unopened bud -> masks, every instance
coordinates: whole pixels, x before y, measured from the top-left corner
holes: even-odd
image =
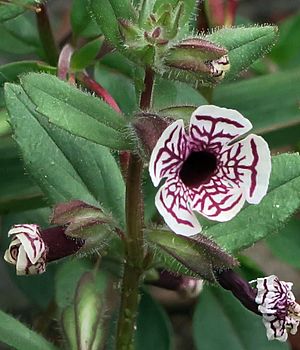
[[[174,120],[166,117],[162,117],[154,114],[147,113],[143,113],[138,115],[136,119],[133,123],[133,126],[139,139],[141,143],[142,148],[146,156],[149,157],[162,133]]]
[[[201,76],[205,81],[205,78],[215,80],[221,80],[230,67],[226,49],[206,40],[198,38],[193,38],[191,39],[186,39],[171,48],[166,54],[164,62],[166,66],[180,70],[193,72]]]

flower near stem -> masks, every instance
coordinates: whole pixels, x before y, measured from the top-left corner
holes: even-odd
[[[189,236],[201,232],[201,227],[193,210],[209,219],[222,222],[232,219],[241,209],[246,201],[252,204],[258,204],[265,195],[267,191],[271,169],[271,161],[270,152],[267,144],[262,137],[251,134],[241,141],[235,141],[241,136],[248,132],[252,127],[251,123],[236,110],[222,108],[212,105],[204,105],[197,108],[192,114],[188,134],[185,130],[183,120],[177,120],[164,130],[152,152],[149,167],[150,175],[154,186],[158,186],[162,179],[166,178],[165,183],[156,194],[155,203],[158,210],[171,230],[178,234]]]
[[[7,262],[16,266],[16,271],[17,275],[23,275],[42,274],[46,269],[46,263],[74,254],[84,245],[84,241],[79,239],[71,239],[65,235],[65,228],[61,226],[53,227],[42,231],[38,225],[34,224],[22,224],[18,225],[14,225],[9,231],[7,235],[13,239],[5,253],[4,258]]]
[[[267,336],[268,340],[278,340],[282,342],[286,341],[288,337],[288,333],[296,334],[298,326],[300,322],[300,305],[295,302],[295,298],[291,290],[294,283],[281,281],[274,275],[257,279],[249,283],[242,278],[238,274],[231,270],[224,270],[222,271],[216,271],[215,275],[218,282],[224,289],[231,291],[234,296],[249,310],[261,316],[267,332]],[[255,289],[251,284],[256,284]]]
[[[266,328],[268,340],[276,339],[282,342],[286,341],[289,333],[296,334],[300,321],[300,305],[295,302],[295,297],[291,290],[292,290],[293,283],[289,282],[280,281],[277,276],[273,275],[263,278],[258,278],[256,286],[257,290],[257,294],[255,300],[258,305],[258,309],[263,316],[263,322]]]

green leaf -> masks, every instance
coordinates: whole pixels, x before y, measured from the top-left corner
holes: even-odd
[[[141,300],[139,307],[139,311],[137,323],[136,342],[136,350],[151,350],[155,349],[164,350],[171,350],[174,348],[172,331],[170,322],[165,312],[161,306],[147,293],[143,292]]]
[[[9,84],[6,88],[6,99],[11,121],[16,139],[20,146],[26,166],[52,203],[66,202],[73,199],[79,199],[96,206],[100,204],[111,213],[122,226],[125,220],[124,206],[125,200],[125,186],[119,169],[114,158],[107,148],[103,147],[73,136],[66,132],[50,124],[34,111],[35,107],[19,86]]]
[[[296,15],[286,18],[279,24],[279,30],[280,34],[279,39],[276,45],[269,56],[278,64],[282,67],[292,67],[299,64],[299,57],[300,43],[298,39],[300,34],[300,14],[299,11]]]
[[[3,22],[16,17],[21,14],[26,10],[26,6],[32,6],[36,5],[41,1],[33,0],[19,0],[17,4],[10,3],[0,4],[0,22]]]
[[[258,26],[254,27],[249,27],[225,28],[218,30],[204,37],[206,39],[220,45],[228,50],[230,65],[230,71],[225,76],[224,81],[233,79],[235,77],[242,71],[249,67],[251,64],[271,50],[277,39],[278,33],[278,28],[275,26]]]
[[[75,51],[73,55],[72,54],[71,65],[72,69],[78,70],[82,70],[91,64],[96,57],[103,43],[104,38],[100,38],[98,36],[97,38],[92,40],[79,49],[79,50]]]
[[[53,350],[57,349],[54,345],[49,342],[44,338],[35,332],[31,330],[19,321],[7,314],[0,310],[0,341],[18,350]]]
[[[300,238],[299,234],[300,224],[299,220],[293,218],[287,225],[279,234],[273,235],[267,238],[267,243],[273,254],[280,259],[285,262],[296,268],[300,268],[299,254],[300,248]]]
[[[35,71],[40,73],[41,71],[54,74],[56,73],[56,68],[48,66],[40,62],[36,61],[23,61],[10,63],[0,66],[0,106],[4,106],[4,98],[1,98],[4,93],[4,82],[16,82],[21,74]]]
[[[199,234],[196,238],[186,237],[181,235],[177,235],[172,232],[164,230],[150,230],[146,232],[145,238],[153,252],[154,256],[154,264],[157,264],[161,267],[169,270],[186,274],[191,274],[213,282],[215,280],[213,270],[228,267],[233,267],[236,263],[234,259],[226,253],[212,241]]]
[[[253,205],[245,206],[238,215],[229,222],[221,223],[217,223],[209,227],[204,233],[214,240],[223,248],[228,252],[236,252],[252,245],[256,242],[270,235],[279,231],[290,217],[300,206],[300,158],[299,154],[283,154],[278,156],[273,157],[272,166],[272,172],[268,192],[259,205]]]
[[[119,30],[119,26],[117,18],[113,7],[110,0],[88,0],[89,11],[101,29],[107,40],[109,40],[114,46],[118,48],[122,48],[122,39]]]
[[[73,32],[76,36],[91,37],[95,37],[100,35],[101,31],[95,20],[91,17],[88,11],[88,6],[86,2],[81,0],[72,0],[71,19],[71,23]]]
[[[0,24],[1,39],[0,44],[0,50],[7,53],[20,54],[37,54],[41,57],[43,57],[43,49],[42,49],[36,24],[35,17],[33,13],[28,13],[5,22]]]
[[[132,0],[121,0],[123,1],[115,0],[109,0],[110,3],[114,11],[117,18],[132,20],[136,19],[136,15],[134,7],[131,1]]]
[[[222,349],[227,348],[231,350],[288,350],[289,346],[285,343],[281,343],[277,341],[267,341],[266,332],[261,317],[252,313],[243,307],[232,295],[225,291],[212,287],[206,287],[202,293],[195,311],[193,323],[193,330],[196,348],[200,350],[205,350]]]
[[[7,137],[1,139],[0,146],[0,181],[1,185],[0,192],[0,213],[5,213],[26,210],[46,205],[41,191],[31,180],[25,173],[23,164],[20,158],[16,143],[11,138]]]
[[[30,73],[21,78],[21,83],[26,93],[32,101],[37,106],[36,110],[43,115],[52,123],[64,129],[73,134],[102,145],[117,149],[131,149],[133,145],[128,136],[127,125],[123,117],[109,106],[101,99],[90,95],[53,76],[45,74]]]
[[[205,99],[197,90],[186,84],[181,82],[174,81],[170,81],[166,79],[161,78],[157,78],[156,83],[154,88],[153,99],[153,109],[158,110],[178,105],[196,105],[197,107],[193,109],[195,109],[199,106],[208,102]]]
[[[249,119],[255,128],[252,132],[264,135],[272,146],[284,145],[299,141],[300,127],[299,93],[300,89],[300,68],[294,70],[279,72],[264,76],[250,79],[217,87],[214,92],[213,103],[218,105],[236,109]],[[278,131],[280,138],[274,140],[274,132]],[[287,137],[282,134],[282,131],[286,131]]]
[[[2,138],[10,135],[11,134],[11,130],[10,126],[8,122],[8,114],[6,110],[7,109],[0,109],[0,138]]]

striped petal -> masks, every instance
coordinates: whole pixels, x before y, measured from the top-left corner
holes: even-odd
[[[222,147],[235,139],[251,130],[252,126],[249,120],[242,116],[238,111],[230,109],[218,107],[213,105],[204,105],[197,108],[193,113],[190,120],[189,137],[190,142],[194,150],[202,151],[203,150],[208,150],[217,154],[222,150]]]
[[[271,157],[268,145],[262,137],[251,134],[243,140],[232,145],[223,150],[220,159],[220,168],[223,178],[227,180],[230,183],[239,186],[243,191],[248,202],[252,204],[258,204],[267,192],[271,170]]]
[[[192,211],[189,205],[189,199],[188,190],[176,176],[172,178],[167,180],[165,184],[160,188],[156,195],[155,202],[157,208],[159,212],[163,217],[166,223],[173,232],[186,236],[195,235],[201,231],[201,227],[195,215]]]
[[[177,120],[164,130],[155,147],[152,152],[149,165],[149,170],[153,185],[157,187],[162,178],[171,176],[176,175],[183,162],[186,158],[188,154],[188,149],[187,138],[184,129],[184,125],[183,120]]]

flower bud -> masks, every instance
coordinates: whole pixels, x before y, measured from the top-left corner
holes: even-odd
[[[161,270],[159,273],[159,278],[155,280],[150,282],[152,285],[170,290],[176,291],[181,295],[186,298],[195,298],[199,295],[203,288],[203,280],[189,277],[181,275],[165,270]]]
[[[171,118],[166,117],[162,117],[154,114],[148,113],[143,113],[138,115],[136,119],[133,123],[133,126],[139,139],[141,143],[142,148],[148,158],[151,153],[162,133],[173,121]]]
[[[192,38],[183,40],[168,50],[165,56],[164,63],[167,67],[173,68],[180,71],[186,71],[195,73],[196,75],[204,80],[215,82],[222,79],[230,67],[226,49],[206,40],[199,38]]]
[[[101,209],[88,204],[79,200],[76,200],[65,203],[58,204],[54,209],[51,221],[53,224],[66,225],[65,235],[74,238],[85,239],[85,244],[82,250],[83,251],[89,250],[91,248],[100,248],[108,240],[115,236],[114,232],[116,225],[113,221],[112,217]]]
[[[46,271],[46,263],[72,255],[79,251],[84,244],[84,241],[79,239],[72,239],[65,235],[65,228],[60,226],[49,228],[43,231],[37,224],[23,224],[19,225],[15,225],[8,231],[8,236],[13,238],[5,253],[4,258],[7,262],[16,265],[16,275],[40,274]]]

